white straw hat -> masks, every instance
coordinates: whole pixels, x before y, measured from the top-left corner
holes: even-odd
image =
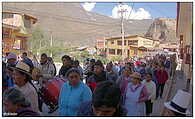
[[[178,90],[176,94],[172,100],[172,101],[164,103],[165,107],[173,111],[183,114],[188,114],[190,113],[189,110],[187,110],[189,104],[192,96],[191,94],[182,90]]]
[[[30,76],[31,76],[30,69],[30,68],[26,63],[22,62],[18,62],[14,68],[14,69],[22,72]]]

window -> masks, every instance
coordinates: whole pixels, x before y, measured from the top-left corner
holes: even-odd
[[[125,40],[124,40],[124,44],[125,46],[127,41]]]
[[[13,47],[13,49],[21,49],[21,40],[15,40]]]
[[[115,49],[109,49],[109,54],[111,54],[115,55]]]
[[[134,48],[134,53],[136,56],[138,52],[137,51],[139,50],[135,49]]]
[[[3,19],[9,18],[13,18],[13,14],[11,13],[3,13],[3,17],[2,15]]]
[[[10,31],[4,30],[3,31],[3,39],[8,38],[12,37],[11,36],[9,32]]]
[[[138,45],[138,40],[129,40],[128,43],[128,45]]]
[[[117,45],[122,45],[122,41],[120,40],[118,40],[117,43]]]
[[[111,41],[111,44],[114,44],[114,41]]]
[[[128,50],[128,54],[126,55],[130,56],[130,50]]]
[[[180,44],[184,43],[183,42],[183,35],[180,35]]]
[[[122,49],[117,49],[117,55],[122,55]]]
[[[118,40],[117,43],[117,45],[122,45],[122,40]],[[124,40],[124,45],[127,45],[127,40]]]

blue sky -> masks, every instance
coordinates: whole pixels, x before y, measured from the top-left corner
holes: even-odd
[[[165,2],[155,2],[157,3],[148,2],[142,3],[144,2],[136,2],[132,3],[128,2],[130,3],[123,3],[126,5],[125,8],[129,9],[127,15],[129,19],[129,15],[132,19],[143,19],[156,18],[161,17],[172,18],[176,18],[176,14],[177,4],[176,2],[169,2],[171,3]],[[105,2],[106,3],[98,2],[96,3],[92,3],[87,4],[85,3],[81,3],[86,10],[88,11],[95,12],[105,15],[109,16],[113,16],[114,18],[118,18],[116,14],[117,14],[116,11],[118,11],[119,7],[117,7],[119,4],[120,3],[115,2],[111,3]],[[114,7],[116,7],[115,10],[114,11]],[[132,11],[132,7],[133,5],[133,9]],[[91,4],[91,7],[90,5]]]

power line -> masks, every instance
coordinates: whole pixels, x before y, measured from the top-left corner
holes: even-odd
[[[96,29],[89,29],[91,30],[95,30],[95,32],[93,32],[81,33],[83,32],[79,33],[76,34],[91,34],[96,32],[99,33],[100,33],[99,30],[102,30],[100,31],[104,30],[103,33],[104,31],[105,33],[105,29],[101,28],[101,29],[94,28]],[[52,17],[53,18],[59,20],[63,21],[62,20],[64,21],[64,17],[63,19],[60,15],[60,17]],[[45,16],[51,18],[51,17],[52,16],[45,15],[41,15],[37,12],[35,13],[40,16]],[[97,26],[98,25],[94,25],[97,27],[101,27],[99,25]],[[71,33],[76,31],[71,31],[73,32],[68,32]],[[81,23],[84,23],[82,22],[78,21]],[[74,21],[72,20],[71,20],[72,22]],[[22,11],[21,8],[20,10]],[[116,25],[111,25],[114,26]],[[65,32],[60,32],[63,33]],[[16,7],[15,9],[17,9]],[[28,11],[30,11],[29,9]],[[31,12],[33,12],[32,10]],[[43,13],[45,13],[44,11]],[[65,20],[67,20],[66,18]],[[89,25],[88,23],[87,25]],[[117,24],[116,26],[118,26]],[[108,25],[107,27],[109,27]],[[59,31],[58,33],[60,33]],[[25,9],[24,8],[24,10],[25,10]],[[85,22],[85,24],[86,24],[86,23]],[[101,24],[101,26],[102,26],[102,25]],[[110,25],[110,27],[111,27],[111,26]],[[66,31],[66,33],[67,33],[67,32]]]
[[[57,20],[62,20],[62,18],[54,18],[54,17],[51,17]],[[38,16],[46,16],[47,18],[49,16],[37,14]],[[94,28],[93,29],[89,29],[89,30],[97,30],[97,28],[94,29]],[[102,28],[100,30],[106,30]],[[70,33],[75,32],[75,31],[70,32]],[[117,25],[113,25],[112,27]],[[107,27],[111,27],[111,26],[107,26]],[[100,27],[100,26],[97,26],[97,27]],[[51,18],[50,16],[49,18]],[[88,26],[89,24],[87,24]],[[78,23],[78,22],[77,22]],[[82,22],[81,22],[82,23]],[[102,27],[102,26],[101,26]],[[88,30],[88,29],[87,29]],[[67,31],[66,32],[67,32]]]
[[[24,9],[13,7],[6,7],[9,8],[12,10],[11,8],[21,10],[23,12],[29,11],[35,13],[39,16],[43,16],[50,17],[52,16],[49,16],[47,15],[58,16],[59,19],[60,18],[62,18],[62,19],[74,22],[77,22],[86,24],[91,25],[101,26],[105,26],[114,25],[112,24],[117,22],[115,22],[107,24],[106,24],[103,22],[99,22],[95,21],[95,23],[91,21],[85,20],[87,19],[76,18],[68,16],[60,15],[55,14],[55,15],[48,12],[44,12],[33,10],[26,9],[22,8]],[[39,13],[48,14],[46,15],[41,15],[37,13],[39,12]],[[82,20],[82,21],[77,20],[79,19]],[[51,17],[54,18],[56,18],[58,17],[53,17]],[[97,24],[97,23],[101,23],[102,24]],[[86,22],[82,22],[84,21],[88,21]],[[65,16],[66,18],[67,19],[64,18]]]
[[[134,2],[132,6],[131,8],[132,8],[128,17],[128,19],[129,19],[132,12],[134,8]]]

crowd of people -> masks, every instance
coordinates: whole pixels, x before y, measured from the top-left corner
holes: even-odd
[[[44,102],[40,98],[39,93],[39,89],[43,87],[49,80],[55,80],[54,77],[63,78],[65,81],[62,87],[56,87],[60,90],[57,102],[59,116],[152,116],[153,108],[153,103],[160,98],[163,98],[163,94],[165,85],[168,80],[176,80],[175,75],[177,64],[175,56],[156,55],[148,58],[128,59],[115,62],[110,62],[104,65],[100,60],[90,59],[88,57],[81,68],[79,60],[74,59],[67,55],[62,56],[61,61],[63,62],[58,74],[53,58],[46,56],[48,55],[44,53],[40,55],[40,63],[34,55],[32,61],[28,56],[26,52],[24,52],[19,59],[16,54],[12,53],[7,54],[6,61],[2,61],[3,71],[3,108],[4,116],[42,116],[42,106]],[[190,97],[191,95],[185,91],[179,90],[172,102],[164,103],[167,111],[164,116],[186,116],[187,111],[186,107],[182,107],[181,103],[189,103]],[[177,101],[178,97],[185,95],[189,100],[183,100]],[[39,72],[36,75],[36,81],[33,77],[36,68]]]

